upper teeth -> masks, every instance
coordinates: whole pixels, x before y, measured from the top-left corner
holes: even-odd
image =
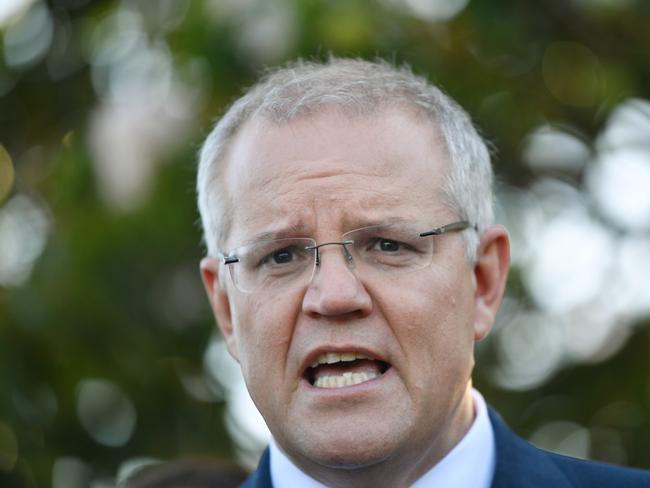
[[[334,352],[328,352],[320,355],[311,365],[312,368],[314,368],[321,364],[331,364],[341,362],[348,362],[353,361],[357,359],[369,359],[368,357],[362,354],[353,352],[336,353]]]

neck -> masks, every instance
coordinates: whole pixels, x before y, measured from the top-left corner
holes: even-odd
[[[470,383],[461,400],[445,420],[437,436],[427,439],[419,445],[411,446],[408,451],[397,453],[375,463],[359,467],[333,467],[320,465],[305,459],[290,458],[301,470],[328,487],[341,488],[353,486],[358,487],[394,487],[398,488],[410,486],[445,457],[462,439],[469,430],[475,418],[475,412]]]

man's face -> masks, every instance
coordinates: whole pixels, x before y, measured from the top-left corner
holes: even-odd
[[[361,276],[345,261],[339,245],[321,248],[321,263],[309,285],[281,291],[266,288],[246,295],[235,288],[226,272],[223,284],[217,284],[213,272],[204,270],[215,311],[230,350],[241,366],[249,391],[280,447],[305,469],[315,465],[354,468],[402,458],[413,460],[440,454],[431,450],[450,448],[472,417],[467,391],[473,364],[473,343],[481,334],[476,331],[476,276],[466,256],[460,232],[435,237],[433,264],[415,272],[380,279]],[[360,227],[403,219],[420,223],[422,232],[460,219],[442,202],[440,185],[449,164],[443,144],[429,125],[403,110],[391,109],[369,117],[348,117],[332,109],[279,125],[259,120],[249,123],[234,140],[223,182],[232,198],[232,225],[225,251],[241,245],[255,235],[274,231],[285,237],[313,237],[319,243],[339,241],[343,233]],[[323,388],[311,383],[317,375],[338,375],[345,372],[370,372],[379,376],[353,386]],[[309,369],[320,356],[327,352],[361,354],[369,359]]]

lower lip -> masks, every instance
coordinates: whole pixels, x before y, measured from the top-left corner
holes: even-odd
[[[389,367],[383,374],[367,381],[354,385],[331,388],[323,388],[314,386],[307,380],[303,378],[301,384],[310,394],[325,397],[336,397],[356,395],[360,395],[374,391],[382,385],[385,381],[390,380],[393,375],[393,367]]]

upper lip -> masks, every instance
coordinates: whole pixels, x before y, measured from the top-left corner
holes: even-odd
[[[347,353],[351,352],[366,356],[368,359],[381,361],[389,364],[387,360],[379,353],[371,349],[365,347],[352,345],[336,346],[329,345],[327,346],[321,346],[310,351],[306,356],[302,363],[300,371],[304,374],[311,365],[318,360],[319,356],[325,353]]]

